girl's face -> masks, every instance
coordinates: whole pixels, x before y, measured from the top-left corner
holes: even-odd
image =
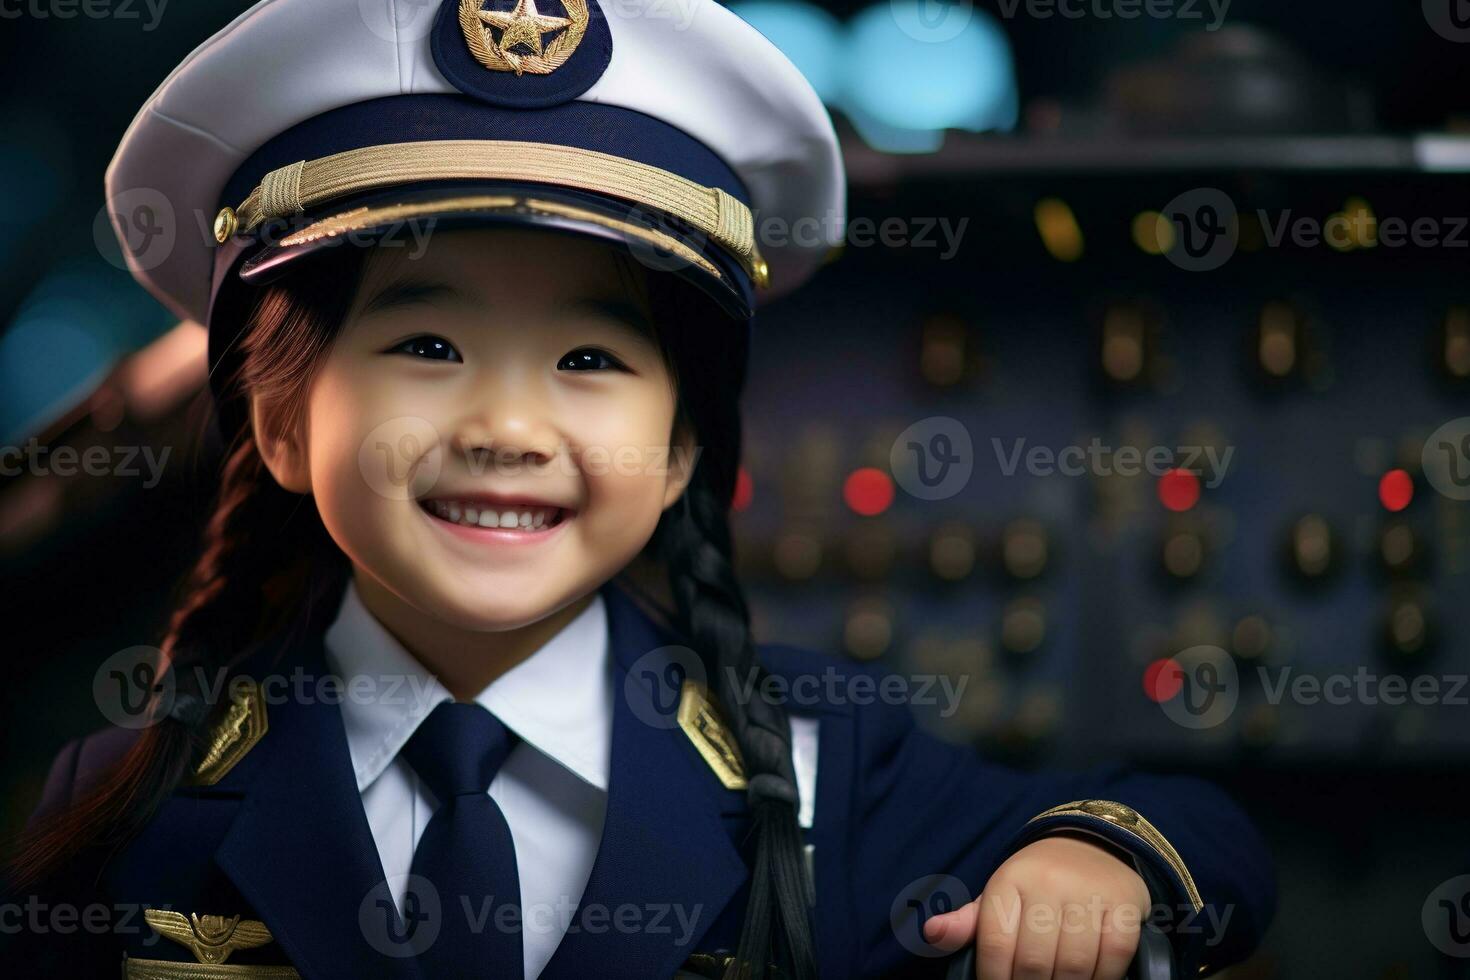
[[[672,449],[677,393],[651,330],[646,302],[634,297],[609,248],[589,239],[532,230],[498,229],[437,233],[419,258],[409,259],[401,249],[374,249],[345,322],[315,376],[299,419],[277,434],[255,405],[255,431],[268,467],[287,490],[312,494],[327,530],[356,567],[405,603],[450,626],[478,631],[518,629],[567,606],[617,574],[648,542],[663,510],[678,500],[692,469],[692,439]]]

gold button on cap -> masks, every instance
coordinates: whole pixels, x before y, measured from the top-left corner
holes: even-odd
[[[227,206],[219,211],[215,219],[213,229],[215,239],[219,244],[223,244],[233,236],[238,226],[238,219],[234,209]]]

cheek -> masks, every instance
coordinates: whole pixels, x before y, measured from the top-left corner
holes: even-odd
[[[624,533],[650,534],[661,513],[670,475],[669,441],[674,411],[671,397],[650,395],[621,405],[616,412],[589,413],[588,423],[580,428],[577,449],[588,499],[588,516],[594,518],[602,531],[626,526]]]
[[[427,423],[394,402],[393,390],[348,377],[348,372],[329,364],[313,386],[309,407],[309,454],[314,496],[325,524],[344,549],[352,554],[355,542],[366,543],[383,534],[387,525],[380,519],[386,510],[412,497],[414,482],[424,470],[425,448],[433,445],[434,433]]]

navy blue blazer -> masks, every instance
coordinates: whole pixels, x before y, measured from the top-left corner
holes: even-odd
[[[813,827],[805,831],[814,873],[813,927],[822,977],[942,976],[946,961],[913,953],[924,914],[945,910],[924,882],[959,881],[973,898],[1008,854],[1039,836],[1065,829],[1097,835],[1133,856],[1159,903],[1177,911],[1166,928],[1190,975],[1240,960],[1257,944],[1275,908],[1274,873],[1264,844],[1242,811],[1218,790],[1198,779],[1134,774],[1111,768],[1075,773],[1025,773],[987,762],[971,749],[946,744],[918,728],[907,706],[845,698],[795,709],[819,715],[819,762]],[[214,786],[181,785],[136,836],[99,861],[75,868],[44,891],[17,900],[106,906],[109,926],[95,930],[26,929],[10,938],[13,955],[25,955],[24,975],[116,976],[124,957],[194,962],[186,946],[161,938],[141,917],[144,908],[260,920],[274,941],[230,956],[234,965],[290,964],[305,979],[423,976],[414,959],[381,952],[380,899],[384,876],[356,785],[338,705],[322,699],[279,699],[269,705],[267,734]],[[654,709],[622,681],[636,660],[680,640],[617,584],[603,586],[617,678],[609,791],[602,841],[576,917],[543,977],[665,978],[736,947],[751,861],[746,794],[725,788],[682,729],[641,722]],[[56,759],[36,819],[65,804],[104,775],[135,736],[112,728],[68,744]],[[764,645],[759,653],[770,672],[789,681],[835,669],[849,676],[878,670],[786,646]],[[327,673],[319,632],[281,652],[273,670]],[[1127,818],[1134,810],[1173,845],[1174,858]],[[619,909],[632,905],[636,929],[611,928]],[[1059,806],[1080,801],[1112,801],[1123,806]]]

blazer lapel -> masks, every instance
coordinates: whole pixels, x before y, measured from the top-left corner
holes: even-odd
[[[414,959],[384,951],[400,949],[384,938],[402,934],[354,776],[339,707],[315,682],[329,674],[319,635],[303,644],[298,663],[309,683],[299,688],[279,665],[272,673],[288,682],[276,689],[267,706],[268,733],[255,751],[267,754],[254,765],[241,808],[215,854],[216,861],[255,909],[303,977],[376,976],[409,979],[420,975]]]
[[[667,692],[652,691],[640,676],[666,665],[652,663],[661,649],[679,641],[658,627],[619,587],[610,583],[601,590],[606,603],[616,692],[612,738],[612,762],[603,832],[590,877],[570,928],[541,976],[548,978],[599,976],[636,978],[667,977],[695,951],[697,944],[747,878],[748,872],[720,817],[722,797],[729,795],[696,755],[674,719]],[[619,927],[619,909],[637,907],[637,928]],[[669,724],[656,723],[659,715],[667,717]],[[639,667],[630,684],[630,667]]]

